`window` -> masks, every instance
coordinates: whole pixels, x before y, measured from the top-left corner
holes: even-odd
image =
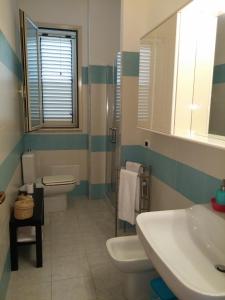
[[[80,95],[78,83],[80,75],[78,55],[78,48],[79,30],[72,30],[57,28],[48,28],[38,27],[27,17],[23,14],[21,23],[23,24],[22,31],[23,60],[24,72],[24,97],[25,103],[24,107],[25,113],[25,131],[32,131],[41,128],[60,128],[79,127],[79,95]]]

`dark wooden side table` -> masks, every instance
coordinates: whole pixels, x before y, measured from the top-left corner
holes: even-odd
[[[10,238],[10,243],[11,265],[11,270],[13,271],[18,270],[18,246],[26,244],[36,244],[36,268],[42,267],[43,263],[42,252],[42,227],[44,224],[44,194],[42,188],[35,188],[33,196],[34,202],[34,212],[32,217],[28,219],[24,220],[19,220],[15,219],[13,210],[12,212],[9,224]],[[36,237],[34,241],[25,242],[21,242],[17,241],[17,231],[18,227],[23,227],[26,226],[35,226],[35,237]]]

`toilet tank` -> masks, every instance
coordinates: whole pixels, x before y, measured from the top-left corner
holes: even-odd
[[[23,178],[24,184],[32,183],[35,182],[36,178],[36,169],[35,160],[35,156],[33,152],[25,152],[22,156],[22,162]]]

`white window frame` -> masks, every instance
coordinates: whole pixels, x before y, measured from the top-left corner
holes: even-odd
[[[73,56],[72,57],[73,59],[77,59],[77,73],[76,77],[77,85],[77,97],[76,101],[74,96],[73,99],[73,118],[75,118],[75,122],[73,124],[69,125],[68,126],[67,122],[64,123],[63,121],[59,122],[49,122],[43,123],[42,128],[43,130],[54,129],[69,129],[80,130],[83,128],[81,127],[82,121],[82,103],[81,99],[82,95],[82,77],[81,54],[81,47],[82,43],[81,34],[81,27],[79,26],[74,26],[62,25],[46,23],[37,23],[38,27],[42,33],[45,29],[47,31],[48,29],[57,31],[57,29],[60,30],[76,31],[77,35],[77,47],[74,47],[75,52]],[[74,86],[73,89],[73,93],[75,89],[75,87]],[[72,64],[74,70],[74,65],[72,62]]]
[[[81,60],[82,46],[81,26],[73,26],[63,25],[44,23],[34,23],[24,12],[20,10],[21,25],[22,39],[22,48],[23,62],[26,61],[25,65],[23,63],[24,75],[25,73],[22,91],[23,89],[24,107],[24,128],[25,132],[30,132],[36,130],[44,131],[47,130],[82,130],[82,69]],[[72,57],[77,60],[77,64],[76,84],[77,90],[76,95],[78,96],[74,97],[75,103],[72,104],[74,109],[73,116],[74,124],[68,124],[68,122],[63,123],[63,121],[47,123],[43,123],[43,116],[41,116],[41,122],[40,126],[32,126],[31,121],[30,102],[28,93],[27,76],[27,62],[26,57],[28,56],[24,52],[26,48],[25,44],[26,40],[26,32],[24,26],[23,16],[29,19],[30,22],[35,25],[38,29],[43,28],[55,30],[60,29],[58,30],[76,31],[77,35],[77,40],[75,49],[76,53]],[[40,74],[41,70],[40,63],[40,40],[38,36],[38,45],[39,49],[38,53],[39,57],[38,59],[39,69],[39,76],[41,79]],[[43,112],[42,103],[42,99],[40,99],[40,108],[42,114]],[[73,69],[75,65],[72,63]]]

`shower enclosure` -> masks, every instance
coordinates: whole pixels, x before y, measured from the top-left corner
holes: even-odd
[[[121,94],[120,90],[121,84],[121,54],[122,53],[118,52],[115,63],[113,73],[113,84],[107,86],[107,143],[106,164],[106,180],[107,184],[106,193],[107,198],[109,199],[113,207],[115,207],[116,201],[116,196],[118,181],[117,183],[118,175],[118,170],[120,167],[120,162],[121,140],[121,132],[120,128],[121,120]]]

